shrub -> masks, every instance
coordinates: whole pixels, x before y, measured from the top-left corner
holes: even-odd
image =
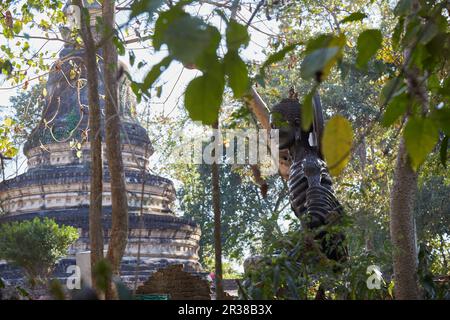
[[[61,257],[65,256],[70,245],[76,241],[78,237],[78,233],[76,228],[68,226],[60,226],[53,220],[47,218],[43,219],[35,218],[32,220],[8,223],[0,225],[0,258],[8,261],[24,269],[26,275],[32,283],[40,279],[46,279],[52,271],[56,263]]]

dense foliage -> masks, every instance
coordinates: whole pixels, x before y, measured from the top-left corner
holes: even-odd
[[[58,226],[53,220],[46,218],[42,220],[38,218],[20,222],[5,223],[0,226],[0,258],[9,261],[22,268],[29,279],[33,283],[37,280],[46,279],[50,274],[54,266],[59,259],[66,256],[69,246],[73,244],[78,238],[78,232],[76,228],[65,226]]]

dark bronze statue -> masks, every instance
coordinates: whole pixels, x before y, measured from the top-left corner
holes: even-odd
[[[345,237],[341,234],[328,234],[323,227],[339,220],[343,213],[342,208],[335,196],[332,186],[332,181],[321,152],[320,144],[323,127],[323,116],[319,96],[317,95],[313,98],[314,114],[314,121],[308,130],[302,130],[301,123],[301,104],[291,91],[290,98],[284,99],[278,104],[273,107],[271,115],[271,124],[273,129],[279,129],[279,150],[288,149],[291,162],[292,162],[288,181],[290,202],[291,206],[297,217],[301,218],[307,228],[317,231],[316,239],[321,240],[322,250],[330,259],[339,261],[346,257],[346,250],[342,243]]]

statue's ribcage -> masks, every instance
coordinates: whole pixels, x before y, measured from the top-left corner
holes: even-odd
[[[315,228],[330,222],[330,217],[342,214],[342,209],[333,192],[331,178],[327,170],[324,162],[313,154],[308,154],[305,158],[299,161],[294,161],[291,167],[289,180],[290,202],[295,213],[298,217],[305,216],[307,223],[310,228]]]

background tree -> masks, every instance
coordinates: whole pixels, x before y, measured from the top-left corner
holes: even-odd
[[[88,136],[90,144],[90,157],[91,161],[90,172],[89,225],[90,256],[91,274],[93,286],[98,291],[96,287],[97,282],[95,278],[95,272],[97,263],[103,259],[104,251],[102,219],[103,171],[102,148],[101,123],[101,112],[98,82],[99,77],[98,73],[99,67],[97,63],[97,46],[92,31],[91,18],[88,9],[84,8],[81,0],[73,2],[81,8],[80,26],[79,27],[85,50],[84,57],[88,89],[89,115],[89,131]]]
[[[108,166],[111,178],[111,186],[112,224],[107,257],[111,264],[113,275],[120,275],[120,264],[126,247],[128,236],[128,205],[122,154],[121,131],[121,121],[119,115],[118,88],[118,79],[120,76],[118,66],[118,58],[116,46],[114,42],[115,36],[115,0],[108,0],[103,2],[102,9],[102,14],[103,30],[102,35],[103,47],[103,71],[105,87],[105,129]],[[111,284],[106,294],[107,298],[118,297]]]
[[[37,218],[27,221],[7,223],[0,226],[0,258],[11,262],[22,268],[33,285],[42,280],[46,280],[51,273],[57,261],[66,255],[69,248],[78,238],[78,232],[75,228],[67,226],[58,226],[53,220],[46,218],[42,220]]]
[[[20,130],[20,129],[11,118],[5,118],[0,126],[0,161],[2,173],[2,179],[5,180],[5,161],[10,160],[17,155],[18,149],[14,143],[14,132]]]
[[[222,224],[221,217],[221,209],[222,205],[221,203],[220,174],[218,160],[218,151],[221,146],[219,142],[219,138],[217,135],[214,139],[214,154],[211,156],[215,159],[211,166],[212,207],[214,214],[214,241],[215,263],[215,287],[216,297],[219,301],[225,298],[223,284],[222,257],[222,235],[221,228]],[[215,122],[212,126],[213,130],[218,130],[218,122]]]

